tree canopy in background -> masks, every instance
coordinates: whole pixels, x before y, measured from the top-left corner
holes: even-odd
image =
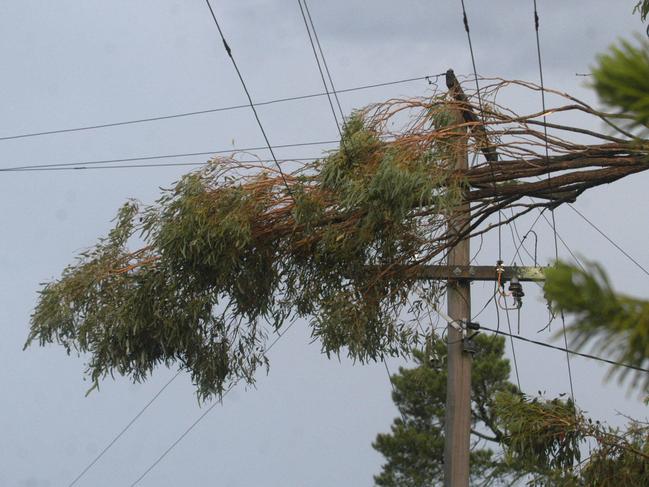
[[[431,362],[431,357],[446,357],[446,343],[437,339],[428,351],[414,351],[415,367],[410,369],[401,368],[391,379],[394,389],[392,397],[400,414],[394,421],[390,433],[379,434],[372,446],[386,458],[381,473],[375,476],[375,485],[383,487],[424,487],[443,483],[444,432],[444,413],[446,406],[447,372],[445,367]],[[473,365],[472,388],[472,437],[477,445],[471,452],[471,471],[472,485],[477,485],[486,479],[499,479],[506,486],[514,473],[511,467],[498,458],[497,450],[503,435],[494,409],[497,395],[501,392],[512,394],[518,391],[515,385],[508,381],[510,370],[509,362],[504,357],[504,338],[479,336],[475,339],[479,350]]]
[[[649,428],[647,424],[631,420],[626,429],[614,428],[589,418],[570,401],[561,398],[547,399],[540,394],[533,397],[523,394],[510,380],[510,363],[504,356],[504,338],[479,335],[475,338],[477,351],[473,364],[472,391],[472,421],[471,486],[528,485],[550,487],[604,487],[649,485]],[[415,351],[413,368],[401,368],[391,379],[394,389],[392,397],[400,415],[395,418],[389,433],[379,433],[372,446],[385,457],[381,472],[373,477],[377,487],[424,487],[443,484],[444,428],[447,370],[437,362],[446,357],[446,344],[439,339],[425,351]]]

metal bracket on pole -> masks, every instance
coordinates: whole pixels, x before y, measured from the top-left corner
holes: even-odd
[[[475,332],[467,339],[473,338],[477,333],[480,328],[480,324],[466,320],[454,320],[448,316],[445,312],[435,307],[434,310],[440,317],[456,330],[461,333],[463,339],[466,339],[468,330],[471,330]]]
[[[465,328],[460,325],[462,324],[458,324],[457,320],[454,320],[447,315],[446,313],[436,307],[434,308],[433,308],[437,314],[451,326],[454,328],[464,336],[465,334]]]
[[[420,269],[417,277],[424,279],[439,280],[443,279],[456,280],[481,281],[493,281],[497,279],[498,271],[501,270],[502,280],[509,281],[515,276],[520,282],[531,281],[545,281],[545,267],[503,266],[499,270],[496,266],[452,265],[430,265],[424,266]]]

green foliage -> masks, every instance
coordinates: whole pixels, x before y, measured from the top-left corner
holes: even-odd
[[[632,127],[646,130],[649,125],[649,44],[645,41],[641,41],[640,46],[635,46],[627,41],[622,40],[619,44],[611,47],[608,52],[601,54],[597,57],[598,65],[592,70],[593,76],[593,86],[602,101],[613,109],[631,117],[633,121]]]
[[[546,273],[545,294],[556,311],[573,315],[574,323],[567,327],[567,332],[574,338],[573,344],[579,348],[589,345],[602,354],[610,356],[613,360],[639,367],[646,367],[649,362],[649,302],[615,293],[612,288],[604,271],[596,264],[587,264],[585,270],[560,262]],[[632,386],[649,387],[649,379],[645,373],[637,372],[633,378]],[[614,368],[623,380],[630,372],[629,368]]]
[[[499,394],[497,399],[498,421],[504,432],[506,438],[507,452],[509,458],[526,465],[530,472],[540,472],[565,471],[580,461],[579,436],[578,432],[572,426],[576,412],[572,402],[555,399],[547,401],[539,397],[530,399],[523,395]]]
[[[392,396],[401,416],[395,419],[390,432],[378,435],[372,446],[387,459],[380,474],[374,477],[376,486],[387,487],[403,486],[416,487],[436,485],[443,480],[444,431],[444,419],[446,404],[447,371],[434,368],[430,363],[429,356],[446,357],[446,344],[437,340],[427,352],[417,350],[414,354],[417,367],[409,369],[401,368],[392,378],[394,389]],[[497,447],[502,435],[494,410],[496,397],[499,393],[516,394],[517,388],[508,381],[510,369],[508,360],[504,358],[504,340],[499,337],[488,337],[480,335],[475,338],[479,349],[473,364],[472,391],[472,428],[475,440],[490,443]],[[471,469],[472,485],[479,481],[487,485],[509,485],[513,475],[517,473],[517,469],[499,459],[492,449],[480,446],[473,449],[471,455]]]
[[[636,5],[634,8],[634,13],[639,13],[641,17],[642,21],[646,21],[646,19],[649,14],[649,0],[640,0]]]
[[[622,485],[636,486],[649,485],[649,431],[646,424],[632,422],[622,435],[617,430],[597,435],[598,447],[592,454],[587,464],[580,471],[581,485],[597,487],[616,487]]]
[[[649,426],[634,421],[623,431],[605,425],[584,416],[571,402],[558,399],[547,400],[540,397],[531,397],[502,394],[498,396],[497,407],[499,422],[504,432],[504,442],[507,458],[530,473],[528,485],[555,487],[610,487],[622,485],[648,485],[649,477]],[[580,455],[588,446],[589,457],[582,459]]]
[[[647,424],[632,421],[625,430],[614,428],[588,418],[568,400],[526,396],[507,380],[510,372],[509,363],[504,357],[504,339],[478,335],[479,352],[473,361],[472,400],[472,440],[481,442],[471,452],[471,485],[525,485],[541,487],[612,487],[622,485],[649,485],[649,428]],[[444,424],[447,373],[444,367],[435,369],[428,358],[432,356],[445,356],[446,346],[442,341],[432,344],[428,351],[415,351],[416,368],[402,369],[391,378],[395,389],[392,396],[401,416],[394,420],[390,433],[378,434],[372,446],[387,458],[381,472],[373,478],[378,487],[421,487],[441,484],[443,480]],[[588,457],[581,458],[584,451],[589,453]]]
[[[384,269],[388,263],[408,263],[420,257],[436,231],[444,226],[444,213],[459,202],[462,181],[448,181],[449,171],[427,150],[382,142],[376,129],[359,114],[350,117],[340,148],[292,178],[290,190],[286,190],[283,179],[263,171],[242,177],[236,161],[220,161],[182,178],[173,188],[165,190],[155,205],[142,207],[132,202],[123,207],[110,234],[65,270],[59,280],[44,285],[34,312],[27,344],[59,342],[68,350],[89,354],[88,371],[95,387],[104,376],[118,372],[140,382],[158,365],[178,366],[190,372],[201,399],[222,392],[227,383],[242,379],[251,383],[258,368],[267,364],[265,337],[296,318],[306,318],[327,355],[346,350],[349,356],[359,361],[376,360],[387,354],[406,354],[418,341],[418,334],[400,316],[414,282],[406,273]],[[143,240],[144,246],[134,253],[129,245]]]

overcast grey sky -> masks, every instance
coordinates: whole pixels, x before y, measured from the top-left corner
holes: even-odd
[[[84,397],[89,384],[83,381],[84,357],[67,356],[59,347],[22,349],[40,282],[56,278],[79,250],[93,244],[108,228],[118,206],[132,196],[148,203],[189,168],[168,168],[1,173],[2,214],[0,322],[4,331],[0,345],[0,485],[26,487],[66,486],[175,372],[160,369],[148,383],[133,385],[123,378],[105,380],[100,391]],[[246,102],[203,1],[139,0],[4,0],[0,17],[1,94],[0,137],[198,110]],[[390,400],[390,387],[383,364],[361,366],[322,357],[303,323],[297,323],[272,351],[270,375],[260,375],[257,389],[237,388],[138,485],[146,486],[207,485],[240,486],[369,486],[383,459],[369,446],[378,432],[387,431],[396,412]],[[452,66],[459,75],[471,73],[469,51],[461,20],[460,1],[311,0],[310,7],[338,89],[441,72]],[[205,151],[264,145],[249,109],[97,130],[0,141],[0,167]],[[253,97],[257,101],[322,91],[296,0],[214,1],[214,7]],[[597,54],[618,37],[643,29],[631,12],[634,1],[539,1],[546,84],[597,103],[577,73],[587,72]],[[77,485],[98,486],[129,486],[202,412],[191,385],[184,375],[177,379]],[[538,81],[531,0],[466,1],[479,74]],[[647,234],[646,173],[584,195],[576,206],[643,264],[649,264],[646,248]],[[619,289],[649,297],[649,279],[568,208],[557,211],[558,231],[574,251],[606,265]],[[336,138],[336,131],[325,98],[265,106],[259,110],[271,142],[276,145]],[[595,417],[621,423],[615,411],[645,417],[645,408],[623,388],[603,381],[607,368],[577,357],[572,361],[577,403]],[[545,389],[550,395],[568,391],[565,355],[516,342],[522,386],[530,393]],[[345,111],[393,96],[426,94],[428,87],[424,81],[341,95]],[[550,335],[537,333],[547,316],[538,289],[528,285],[521,334],[549,341]],[[554,251],[550,229],[542,221],[538,228],[540,261],[547,264]],[[482,264],[496,263],[496,247],[491,237],[478,258]],[[279,151],[280,157],[318,156],[317,148]],[[487,287],[474,285],[474,310],[489,297]],[[519,107],[541,107],[538,99],[511,99]],[[490,308],[479,320],[493,327],[494,313]],[[207,158],[191,157],[177,162],[200,162]],[[401,362],[393,360],[388,363],[393,372]]]

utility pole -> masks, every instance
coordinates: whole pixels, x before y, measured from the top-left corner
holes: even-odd
[[[471,414],[471,380],[472,354],[465,350],[464,330],[450,323],[447,326],[447,361],[448,365],[447,394],[445,421],[445,449],[444,453],[445,487],[469,487],[469,469]],[[457,324],[470,322],[471,310],[470,280],[449,278],[447,288],[447,308],[449,317]],[[448,234],[451,239],[460,234],[462,228],[470,222],[470,204],[466,200],[448,219]],[[448,263],[451,268],[457,266],[470,266],[470,240],[466,238],[455,245],[449,253]],[[460,171],[468,169],[468,131],[465,127],[454,145],[455,169]],[[458,124],[465,122],[460,108],[455,108],[455,119]]]
[[[506,282],[510,282],[510,290],[520,306],[522,294],[521,282],[543,281],[545,277],[543,267],[532,267],[504,266],[500,260],[493,266],[474,266],[470,264],[470,245],[466,230],[470,227],[471,211],[469,200],[465,199],[448,217],[446,237],[452,242],[457,242],[448,254],[448,263],[444,265],[429,265],[421,267],[417,278],[425,280],[446,280],[448,315],[437,309],[438,314],[447,322],[447,359],[448,371],[445,419],[444,487],[469,487],[471,416],[471,378],[472,356],[475,351],[472,340],[479,327],[478,323],[471,323],[471,304],[470,285],[472,281],[482,281],[499,282],[502,291]],[[452,70],[446,72],[446,82],[450,96],[458,103],[454,109],[458,133],[453,152],[455,170],[460,174],[468,169],[468,136],[476,138],[476,144],[489,164],[498,162],[498,155],[495,147],[489,144],[488,133],[475,113]],[[513,292],[514,282],[517,287],[517,294]]]

